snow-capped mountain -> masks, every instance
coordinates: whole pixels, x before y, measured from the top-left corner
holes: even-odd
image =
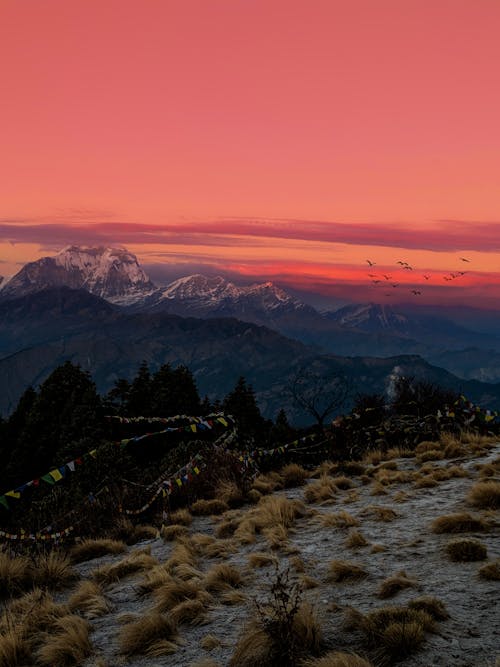
[[[175,280],[164,289],[154,294],[147,302],[147,308],[154,311],[165,311],[204,317],[213,316],[235,317],[254,322],[268,322],[269,316],[292,312],[305,312],[313,309],[294,298],[272,283],[268,282],[240,287],[220,276],[211,277],[197,274]]]
[[[111,247],[90,247],[68,246],[52,257],[45,257],[27,264],[7,282],[0,286],[0,297],[9,299],[37,292],[46,288],[63,286],[78,289],[84,289],[111,302],[123,305],[135,303],[153,292],[156,288],[139,264],[136,256],[123,248]]]
[[[353,328],[370,333],[389,331],[396,335],[413,335],[413,330],[415,326],[416,318],[412,320],[403,314],[394,310],[391,306],[369,303],[371,304],[354,304],[343,307],[333,312],[324,314],[331,320],[343,327]]]

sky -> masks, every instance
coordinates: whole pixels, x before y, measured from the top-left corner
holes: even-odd
[[[272,280],[280,285],[330,297],[382,302],[459,303],[496,308],[500,294],[500,39],[500,1],[491,0],[133,0],[0,0],[0,276],[15,273],[23,264],[72,244],[126,246],[160,280],[195,272],[220,273],[245,281]]]

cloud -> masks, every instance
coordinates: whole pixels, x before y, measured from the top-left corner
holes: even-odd
[[[215,246],[231,247],[244,243],[255,248],[273,244],[281,239],[361,246],[387,247],[448,252],[469,251],[496,252],[500,250],[500,222],[439,220],[425,226],[413,225],[409,223],[344,223],[333,221],[231,218],[201,222],[187,222],[158,225],[136,222],[110,221],[81,221],[89,212],[79,210],[68,215],[66,222],[49,223],[23,219],[0,219],[0,239],[12,243],[37,243],[48,249],[56,249],[71,243],[88,244],[133,244]]]

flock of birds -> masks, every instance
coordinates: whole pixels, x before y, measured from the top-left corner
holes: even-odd
[[[396,288],[400,286],[400,282],[392,282],[392,276],[384,273],[379,275],[375,273],[368,273],[367,275],[372,279],[371,281],[374,286],[383,285],[391,285],[392,288]],[[468,271],[456,271],[454,272],[450,272],[442,276],[444,281],[452,281],[465,275]],[[415,269],[407,262],[399,259],[396,263],[404,270],[412,271]],[[421,290],[413,288],[409,290],[413,295],[417,296],[422,294]],[[366,261],[370,268],[376,265],[374,261],[367,259]],[[463,256],[458,258],[463,262],[469,263],[471,261]],[[423,274],[422,277],[426,282],[432,277],[427,274]],[[391,291],[385,295],[388,296],[392,296]]]

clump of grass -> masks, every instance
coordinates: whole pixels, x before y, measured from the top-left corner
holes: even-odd
[[[438,485],[438,481],[434,477],[430,475],[424,475],[415,481],[414,488],[418,489],[425,488],[432,488]]]
[[[200,641],[200,647],[206,651],[210,651],[215,649],[221,646],[222,644],[221,640],[212,634],[208,634],[203,637]]]
[[[201,625],[207,623],[207,604],[199,599],[188,599],[181,602],[176,605],[170,610],[169,615],[177,625],[186,624],[193,626]]]
[[[468,503],[475,507],[483,509],[500,509],[500,482],[493,480],[489,480],[487,481],[480,481],[473,485],[469,492],[467,499]]]
[[[410,497],[411,499],[411,495],[404,491],[400,490],[395,493],[392,498],[395,502],[401,503],[406,502]]]
[[[118,522],[113,532],[112,537],[114,539],[123,541],[128,545],[136,544],[138,541],[149,539],[154,539],[158,533],[157,529],[152,526],[139,525],[135,525],[128,519],[122,517]]]
[[[238,590],[231,589],[222,594],[220,601],[222,604],[230,606],[242,604],[246,602],[247,597],[242,591]]]
[[[311,474],[311,477],[316,478],[320,478],[324,476],[328,476],[335,473],[339,470],[339,464],[334,462],[330,460],[325,460],[320,463],[314,470]]]
[[[295,463],[290,463],[285,466],[280,470],[280,474],[284,481],[285,488],[290,488],[300,486],[304,484],[306,480],[310,476],[308,471],[300,465]]]
[[[344,475],[332,478],[333,483],[338,489],[343,490],[349,490],[355,486],[354,482],[348,477]]]
[[[67,667],[71,665],[80,665],[91,654],[93,649],[89,637],[90,626],[87,621],[77,616],[65,616],[54,622],[50,632],[45,637],[36,653],[38,663],[47,667]]]
[[[248,558],[249,564],[251,568],[260,568],[275,564],[277,564],[277,558],[272,554],[261,552],[254,552],[249,554],[248,553]]]
[[[358,461],[349,460],[351,461],[344,461],[339,464],[339,471],[347,475],[358,476],[364,474],[366,469],[364,465]]]
[[[228,516],[224,515],[224,518],[218,522],[214,530],[215,534],[217,538],[227,538],[233,536],[241,521],[241,513],[235,516]]]
[[[363,510],[362,515],[370,516],[378,521],[387,522],[393,521],[399,514],[389,507],[384,507],[373,505],[369,505]]]
[[[177,539],[180,537],[186,537],[189,531],[187,527],[181,524],[173,524],[166,526],[162,526],[160,531],[160,535],[164,541],[172,541]]]
[[[426,452],[438,450],[440,449],[440,443],[433,441],[421,441],[415,448],[414,453],[417,457]]]
[[[4,552],[0,552],[0,598],[9,597],[16,594],[29,587],[32,582],[30,561],[25,556],[18,556],[12,557]]]
[[[155,606],[155,611],[159,613],[165,613],[186,600],[198,600],[207,605],[212,599],[210,594],[205,591],[201,581],[192,580],[186,581],[178,579],[173,579],[163,584],[154,590]]]
[[[347,581],[356,581],[364,578],[368,576],[368,572],[360,565],[348,561],[338,560],[334,560],[329,564],[328,580],[337,583]]]
[[[150,593],[163,584],[172,580],[172,575],[167,570],[164,565],[157,565],[146,571],[145,570],[143,578],[138,587],[140,593],[145,594]]]
[[[178,524],[186,526],[190,526],[192,522],[193,518],[191,514],[187,508],[181,508],[176,510],[170,514],[170,522],[173,524]]]
[[[259,502],[257,506],[248,512],[233,535],[244,544],[255,542],[255,535],[261,533],[265,534],[271,542],[276,540],[279,547],[286,539],[288,530],[292,526],[296,519],[306,514],[306,509],[300,501],[278,496],[265,496]]]
[[[386,551],[387,551],[387,547],[382,544],[374,544],[371,546],[370,553],[380,553]]]
[[[244,493],[234,480],[224,479],[226,480],[219,481],[217,487],[217,492],[218,498],[232,508],[241,506],[244,502]]]
[[[30,647],[23,634],[18,629],[10,628],[0,634],[0,664],[3,667],[19,667],[17,666],[32,664],[31,659],[32,659]]]
[[[204,499],[200,499],[192,504],[191,511],[192,515],[205,516],[221,514],[229,509],[229,505],[225,501],[218,499],[212,499],[208,500]]]
[[[369,543],[362,533],[356,529],[351,529],[347,538],[346,537],[345,546],[348,548],[357,548],[369,545]]]
[[[231,588],[237,588],[242,585],[243,581],[242,575],[238,569],[232,565],[228,564],[217,564],[210,569],[206,574],[204,580],[204,585],[207,591],[214,592],[223,592]]]
[[[387,495],[387,492],[384,486],[380,481],[376,480],[371,486],[371,490],[370,494],[374,496],[385,495]]]
[[[480,568],[478,573],[480,577],[487,580],[496,581],[500,581],[500,559],[487,563]]]
[[[101,539],[87,539],[74,546],[70,552],[70,558],[73,563],[78,563],[104,556],[110,554],[118,554],[123,553],[126,549],[126,545],[123,541],[103,538]]]
[[[107,613],[111,610],[111,605],[104,595],[101,587],[96,583],[89,580],[86,580],[81,582],[69,599],[68,603],[69,609],[73,612],[80,612],[85,618],[90,620],[101,616]]]
[[[352,527],[356,527],[360,525],[360,521],[345,510],[342,510],[336,513],[320,514],[319,519],[324,527],[336,527],[342,529],[346,529]]]
[[[360,656],[356,654],[333,651],[319,658],[308,660],[302,663],[303,667],[372,667],[372,664]]]
[[[449,616],[445,604],[437,598],[432,596],[421,596],[410,601],[408,604],[408,609],[414,609],[423,611],[430,615],[435,621],[443,621],[449,618]]]
[[[344,497],[343,502],[347,504],[355,502],[360,499],[359,498],[359,493],[357,489],[355,488],[351,488]]]
[[[426,451],[415,457],[417,463],[423,463],[428,461],[443,460],[443,451],[436,449],[432,450]]]
[[[144,616],[137,620],[127,624],[123,627],[119,637],[120,645],[120,653],[126,656],[131,656],[141,654],[152,656],[167,655],[174,652],[177,647],[174,641],[177,636],[177,629],[173,620],[156,612],[152,612]]]
[[[445,548],[446,553],[451,560],[457,562],[465,562],[483,560],[487,558],[487,550],[485,545],[479,541],[471,538],[459,538],[449,541]]]
[[[73,583],[78,578],[78,574],[71,568],[69,556],[54,550],[46,554],[41,555],[36,559],[33,571],[33,579],[35,584],[39,586],[54,589],[62,589]]]
[[[385,579],[381,584],[378,591],[378,597],[382,599],[393,597],[402,590],[409,587],[416,587],[417,585],[416,581],[408,577],[404,571]]]
[[[305,565],[304,561],[301,556],[297,555],[296,556],[292,556],[289,560],[289,564],[297,573],[301,573],[305,572]]]
[[[334,497],[337,491],[337,487],[334,483],[332,478],[323,474],[319,479],[307,485],[304,491],[304,498],[309,503],[318,503],[330,500]]]
[[[364,615],[353,610],[349,620],[351,628],[362,631],[369,647],[375,648],[376,662],[384,663],[388,661],[392,662],[407,657],[419,649],[425,639],[425,633],[435,631],[435,621],[428,613],[420,609],[412,609],[405,607],[383,607]]]
[[[304,574],[300,578],[301,585],[305,591],[306,590],[307,590],[319,587],[320,586],[320,582],[312,577],[309,576]]]
[[[137,551],[132,553],[124,559],[117,563],[113,564],[104,565],[92,572],[91,576],[94,581],[106,586],[118,581],[123,578],[135,573],[153,568],[156,565],[158,565],[158,561],[148,553],[143,551]]]
[[[487,531],[489,527],[487,523],[481,518],[466,512],[452,514],[441,516],[434,520],[431,527],[432,531],[437,534],[448,533],[479,532],[482,531]]]

